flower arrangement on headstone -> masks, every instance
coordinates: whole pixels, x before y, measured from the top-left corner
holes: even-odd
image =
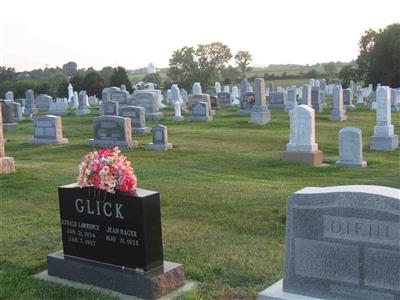
[[[160,193],[146,190],[137,187],[137,180],[131,163],[116,146],[113,150],[104,149],[86,154],[79,165],[79,174],[77,183],[59,187],[60,218],[63,246],[63,250],[47,255],[48,267],[48,275],[109,289],[125,294],[147,299],[156,299],[184,285],[185,273],[182,265],[163,260],[163,254],[160,207]]]

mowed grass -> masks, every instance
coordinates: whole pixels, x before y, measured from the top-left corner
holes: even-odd
[[[151,141],[151,135],[133,137],[140,141],[140,148],[123,151],[133,163],[140,187],[161,192],[161,201],[164,255],[166,260],[183,263],[189,280],[200,282],[198,289],[182,298],[189,299],[254,299],[259,292],[281,278],[284,264],[284,251],[286,200],[293,192],[308,186],[326,186],[352,184],[373,184],[400,188],[400,169],[399,152],[376,152],[369,150],[369,142],[375,122],[375,113],[362,108],[348,113],[348,120],[344,122],[330,122],[328,109],[316,116],[316,138],[323,153],[326,166],[315,168],[282,162],[281,155],[288,141],[289,129],[288,114],[280,110],[272,110],[272,121],[263,127],[249,124],[249,117],[236,115],[236,108],[226,108],[217,112],[214,121],[207,123],[191,123],[188,115],[183,123],[171,122],[172,111],[167,109],[164,118],[158,122],[168,126],[169,140],[174,146],[173,150],[165,152],[146,152],[144,145]],[[64,137],[69,138],[69,145],[31,145],[27,142],[32,136],[31,120],[22,121],[16,132],[6,133],[6,153],[16,159],[17,172],[0,178],[0,288],[0,299],[112,299],[107,295],[78,290],[36,280],[31,276],[46,268],[46,254],[62,249],[59,216],[57,186],[75,182],[81,157],[92,148],[85,145],[87,139],[92,137],[92,119],[98,112],[93,110],[92,116],[76,117],[72,114],[63,117]],[[365,158],[370,166],[366,169],[338,169],[333,166],[338,158],[338,130],[346,125],[362,128]],[[400,113],[394,113],[391,118],[399,135]],[[148,121],[147,126],[156,124]]]

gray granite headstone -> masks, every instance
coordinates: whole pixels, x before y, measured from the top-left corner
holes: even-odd
[[[167,150],[172,149],[172,144],[168,142],[168,134],[167,127],[162,125],[157,125],[152,128],[152,136],[153,142],[147,145],[146,148],[150,150],[157,151]]]
[[[297,106],[297,101],[296,96],[297,92],[297,88],[295,86],[293,87],[289,87],[287,90],[287,99],[285,107],[285,111],[289,112],[292,109]]]
[[[192,107],[192,113],[191,120],[194,121],[209,121],[213,120],[213,117],[209,114],[210,110],[209,107],[209,103],[200,101],[201,102],[195,102],[193,106]]]
[[[283,109],[285,107],[284,100],[284,93],[282,92],[271,92],[269,93],[268,104],[270,108],[279,108]]]
[[[254,83],[255,87],[255,103],[250,115],[251,117],[251,123],[254,124],[260,125],[264,125],[270,122],[271,118],[271,113],[268,109],[268,107],[266,104],[266,98],[265,93],[266,89],[265,86],[265,82],[263,78],[256,78]]]
[[[102,103],[102,110],[104,115],[117,116],[118,116],[119,112],[119,102],[115,101],[108,101]]]
[[[321,101],[320,87],[316,87],[316,86],[311,88],[311,105],[315,112],[323,112],[323,105]]]
[[[114,101],[118,102],[120,106],[126,105],[130,93],[125,90],[121,90],[119,91],[111,91],[110,96],[110,101]]]
[[[15,118],[13,105],[13,101],[11,100],[0,100],[1,109],[3,118],[3,129],[5,132],[12,131],[16,130],[18,125]]]
[[[16,102],[12,102],[13,108],[14,119],[17,123],[21,122],[23,118],[22,113],[22,107],[20,103]]]
[[[208,87],[207,89],[206,87],[205,94],[208,94],[210,96],[216,96],[216,91],[215,87]]]
[[[222,92],[217,94],[218,98],[219,105],[222,107],[225,106],[230,106],[231,104],[231,97],[229,92]]]
[[[339,161],[336,162],[336,166],[339,167],[364,168],[367,167],[367,162],[363,160],[362,141],[362,132],[359,128],[351,127],[342,128],[339,132]]]
[[[34,115],[36,115],[38,112],[38,108],[37,110],[36,103],[34,98],[34,94],[33,90],[30,89],[25,92],[25,97],[26,101],[24,114],[27,116]]]
[[[359,185],[350,186],[316,187],[305,188],[290,196],[288,202],[286,224],[285,264],[283,283],[283,289],[268,289],[259,294],[259,300],[316,299],[299,296],[317,297],[321,299],[360,300],[400,300],[400,190],[381,186]]]
[[[192,93],[193,95],[197,95],[202,94],[202,88],[200,82],[195,82],[192,87]]]
[[[392,112],[396,112],[400,110],[400,91],[396,89],[391,89],[391,110]]]
[[[132,133],[139,134],[144,134],[150,132],[150,128],[145,126],[145,110],[143,107],[133,106],[125,106],[119,108],[119,114],[121,117],[130,118],[131,122],[131,127]]]
[[[333,99],[330,120],[337,121],[343,121],[347,120],[347,118],[346,113],[344,109],[343,96],[343,90],[341,86],[334,86],[333,89]]]
[[[50,104],[52,101],[52,97],[49,96],[45,94],[41,94],[36,97],[35,101],[37,109],[42,112],[48,112],[49,110]]]
[[[87,141],[87,145],[94,147],[102,147],[111,148],[117,146],[121,148],[133,148],[137,147],[139,143],[136,141],[132,140],[131,131],[131,122],[130,118],[126,118],[117,116],[100,116],[93,119],[94,138]]]
[[[253,108],[255,104],[255,93],[253,92],[246,92],[240,100],[240,110],[236,112],[238,113],[236,114],[243,115],[250,115]]]
[[[353,90],[349,88],[343,90],[343,98],[344,106],[346,110],[346,111],[350,111],[350,110],[354,109],[353,100]]]
[[[158,103],[158,99],[157,95],[151,92],[144,91],[140,91],[142,92],[134,93],[127,101],[129,106],[130,105],[144,107],[145,109],[145,116],[146,120],[157,120],[162,118],[163,117],[163,113],[159,111],[160,108]]]
[[[374,128],[374,136],[371,137],[370,144],[372,150],[376,150],[391,151],[397,149],[399,145],[399,141],[398,136],[394,132],[394,127],[391,122],[391,107],[390,92],[390,88],[386,86],[381,86],[377,88],[376,95],[377,100],[376,119],[376,125]]]
[[[35,117],[33,120],[33,128],[34,136],[32,140],[30,140],[30,144],[64,144],[68,143],[68,138],[63,138],[61,116],[46,115],[46,116]]]
[[[302,87],[302,95],[301,104],[312,106],[311,101],[311,86],[307,84]]]
[[[90,110],[88,104],[88,97],[86,91],[80,91],[79,94],[78,102],[78,106],[76,110],[75,111],[75,115],[80,116],[90,114]]]
[[[210,116],[214,115],[215,113],[216,112],[211,109],[211,100],[209,95],[205,94],[191,94],[193,95],[189,95],[188,109],[191,110],[195,103],[200,102],[204,102],[208,103],[209,113]]]

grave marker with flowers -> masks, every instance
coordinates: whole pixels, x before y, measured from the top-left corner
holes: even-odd
[[[60,220],[62,234],[63,250],[47,256],[49,275],[110,289],[126,294],[148,299],[155,299],[176,289],[184,284],[185,275],[183,265],[164,261],[163,256],[160,207],[160,196],[158,192],[150,191],[136,187],[137,179],[130,161],[116,147],[112,150],[105,149],[88,153],[83,158],[79,168],[78,182],[76,183],[59,187]]]

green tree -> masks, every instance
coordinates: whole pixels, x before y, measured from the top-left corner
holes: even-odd
[[[77,71],[77,63],[70,61],[62,66],[62,69],[65,75],[69,76],[73,76]]]
[[[103,78],[98,71],[92,71],[88,73],[87,73],[83,79],[82,82],[82,89],[86,91],[89,96],[95,95],[97,96],[101,96],[102,89],[105,87],[105,82]]]
[[[394,23],[382,30],[375,31],[371,29],[365,32],[361,38],[359,44],[359,55],[356,61],[360,77],[367,84],[371,83],[375,85],[379,83],[395,87],[400,87],[400,23]]]
[[[56,96],[61,98],[66,97],[68,97],[68,84],[69,86],[68,80],[64,79],[64,80],[60,82],[57,88],[56,95]]]
[[[221,76],[224,83],[224,84],[228,84],[241,81],[240,80],[241,74],[238,68],[232,67],[230,64],[228,67],[224,68],[221,72]]]
[[[209,44],[199,45],[196,50],[192,47],[184,47],[173,52],[169,62],[169,68],[167,75],[175,82],[186,89],[190,89],[193,82],[200,81],[204,87],[209,85],[218,78],[219,74],[223,69],[225,65],[232,57],[229,47],[219,42]]]
[[[247,51],[238,51],[235,56],[234,58],[236,63],[237,64],[242,76],[244,76],[250,69],[250,67],[249,66],[252,60],[252,58],[251,54]]]
[[[160,87],[161,83],[161,78],[159,73],[155,73],[151,74],[147,74],[142,80],[143,82],[148,83],[153,83]]]
[[[39,84],[38,84],[35,89],[35,94],[49,94],[49,92],[51,88],[50,84],[47,82],[43,82]]]
[[[119,87],[123,84],[126,85],[126,89],[131,92],[132,87],[127,74],[126,69],[121,66],[117,66],[119,67],[113,69],[113,72],[110,78],[110,84],[113,86]]]
[[[198,64],[199,74],[199,81],[205,85],[203,86],[208,86],[212,84],[218,77],[220,71],[224,68],[226,63],[233,57],[228,46],[219,42],[215,42],[210,44],[199,45],[196,51],[196,55]]]
[[[345,66],[343,66],[338,75],[341,80],[342,84],[343,87],[345,88],[349,87],[350,83],[350,80],[353,80],[358,81],[358,72],[359,72],[356,67],[356,66],[350,64]]]
[[[199,80],[198,76],[199,72],[199,68],[198,64],[196,60],[195,51],[193,47],[184,47],[174,51],[169,61],[169,68],[167,72],[168,77],[174,82],[176,82],[180,86],[188,89],[191,87],[192,83]]]
[[[110,80],[113,73],[113,68],[110,66],[105,66],[107,67],[103,67],[101,71],[100,69],[100,74],[103,78],[105,81],[105,85],[110,85]]]
[[[8,80],[16,80],[17,78],[17,74],[14,68],[2,66],[0,66],[0,82]]]
[[[323,68],[326,73],[330,75],[336,73],[337,71],[337,67],[335,63],[334,62],[331,62],[323,64]]]
[[[309,78],[314,78],[318,77],[318,72],[314,69],[312,69],[306,73],[306,77]]]
[[[82,84],[84,77],[84,75],[80,73],[75,74],[70,80],[71,85],[73,86],[74,90],[79,92],[79,91],[83,90]]]

